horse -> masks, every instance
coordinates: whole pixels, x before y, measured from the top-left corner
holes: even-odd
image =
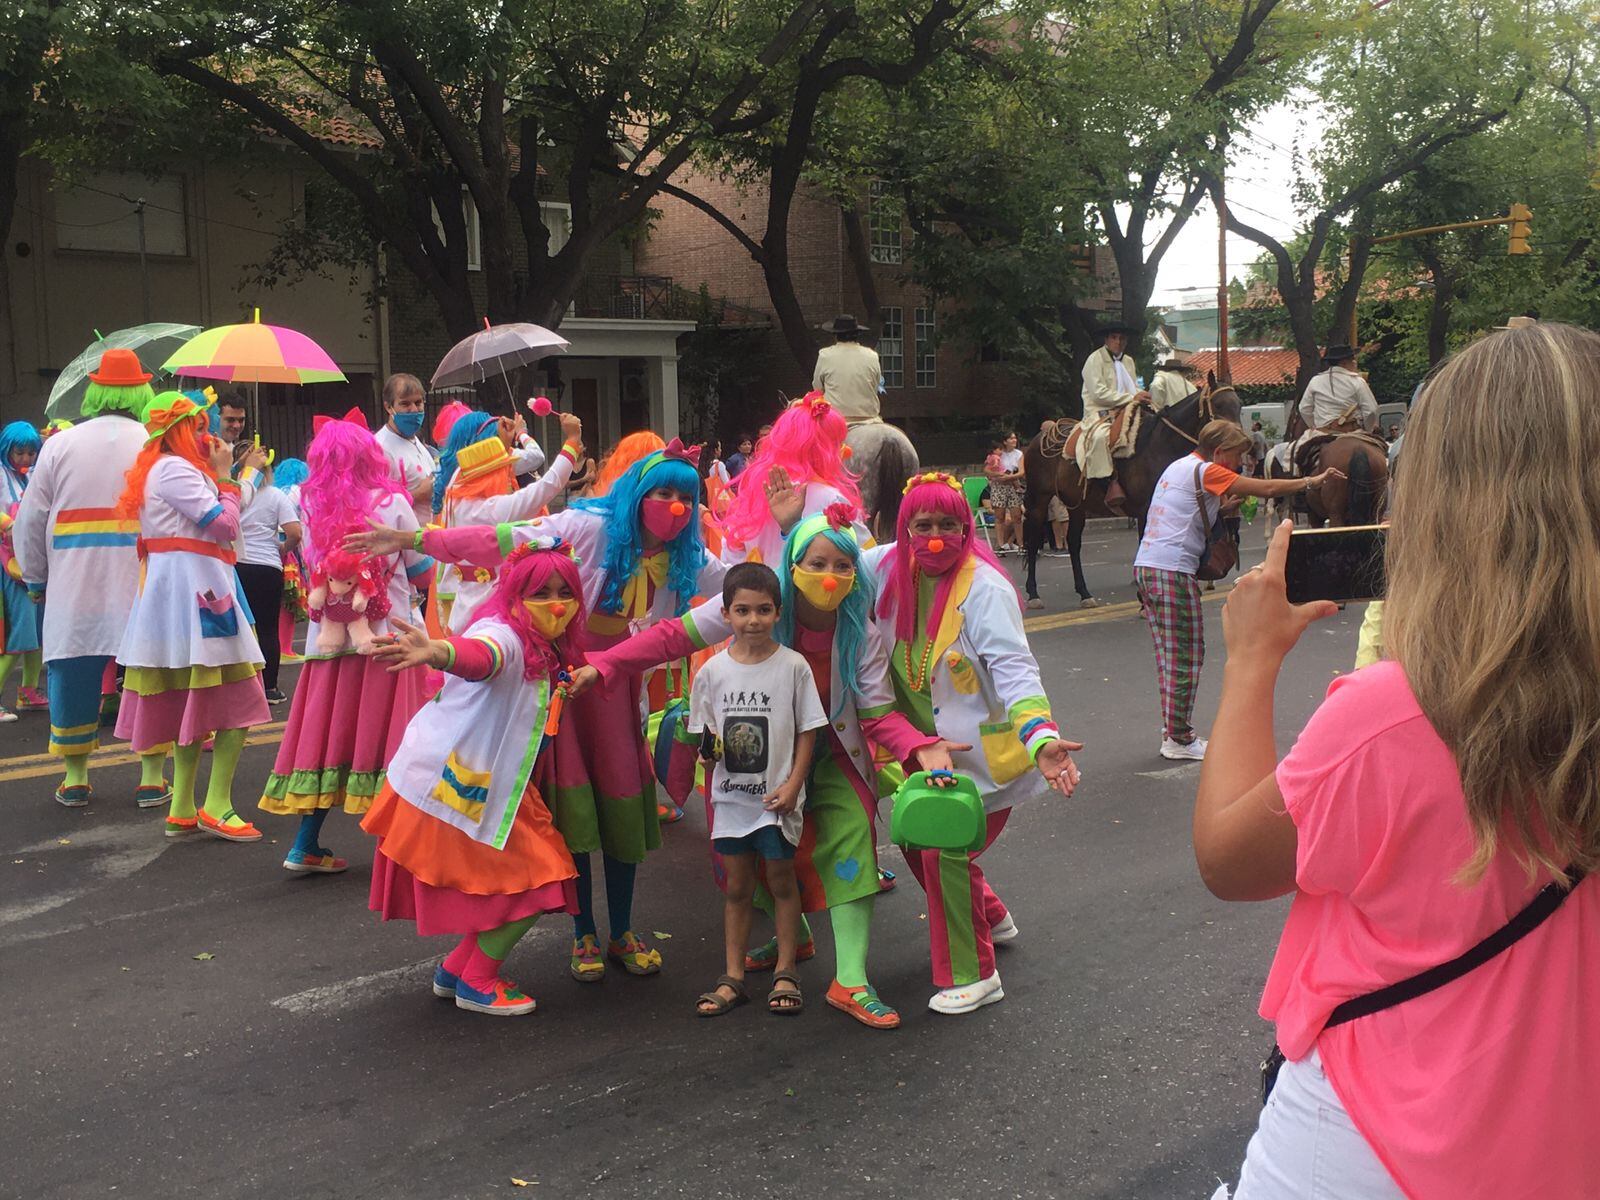
[[[846,438],[850,468],[858,474],[864,512],[864,522],[878,542],[894,540],[900,498],[906,483],[919,469],[921,460],[906,434],[896,426],[880,420],[850,425]]]
[[[1090,593],[1081,565],[1082,534],[1087,518],[1125,515],[1137,518],[1141,536],[1156,484],[1168,465],[1194,450],[1200,430],[1214,418],[1240,423],[1241,401],[1233,387],[1200,390],[1158,413],[1146,411],[1131,457],[1114,459],[1115,478],[1125,495],[1121,514],[1105,506],[1107,480],[1093,480],[1086,489],[1075,459],[1064,452],[1066,436],[1061,427],[1075,422],[1047,426],[1024,449],[1024,543],[1027,565],[1026,588],[1029,609],[1043,608],[1036,582],[1036,561],[1043,542],[1050,498],[1057,495],[1070,511],[1067,540],[1080,607],[1093,608],[1101,603]]]
[[[1316,474],[1330,468],[1338,469],[1347,477],[1342,480],[1329,479],[1318,490],[1305,493],[1306,504],[1315,524],[1333,526],[1375,524],[1382,509],[1388,487],[1388,468],[1387,455],[1370,436],[1354,434],[1336,437],[1318,448],[1309,474]]]

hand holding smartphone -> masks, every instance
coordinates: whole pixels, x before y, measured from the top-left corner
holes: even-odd
[[[1342,604],[1382,599],[1387,585],[1384,566],[1387,526],[1373,525],[1315,529],[1296,529],[1291,534],[1285,568],[1286,593],[1290,603],[1300,604],[1327,599]]]

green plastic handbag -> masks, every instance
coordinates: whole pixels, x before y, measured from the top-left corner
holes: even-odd
[[[912,773],[896,791],[891,812],[890,841],[909,849],[975,852],[983,849],[987,839],[986,816],[978,789],[970,778],[945,771]]]

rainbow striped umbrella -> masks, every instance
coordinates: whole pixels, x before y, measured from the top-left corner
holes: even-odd
[[[323,382],[345,382],[347,378],[317,342],[293,329],[260,323],[259,308],[252,322],[222,326],[202,331],[183,345],[162,366],[170,374],[236,382],[305,384]]]

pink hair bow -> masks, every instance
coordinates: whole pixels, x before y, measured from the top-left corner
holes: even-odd
[[[335,421],[342,421],[354,424],[370,432],[370,428],[365,413],[358,407],[353,407],[342,417],[336,418],[323,415],[317,415],[312,417],[312,426],[313,434],[319,432],[324,426]]]
[[[662,453],[665,458],[682,460],[698,467],[703,447],[699,445],[685,447],[680,438],[674,437],[666,446]]]

